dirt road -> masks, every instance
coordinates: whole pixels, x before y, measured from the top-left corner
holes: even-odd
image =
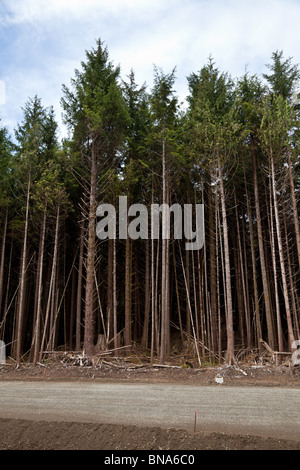
[[[78,383],[62,382],[0,382],[0,419],[22,419],[34,421],[92,423],[147,427],[174,428],[194,431],[195,410],[198,414],[197,431],[244,434],[300,441],[300,390],[291,388],[241,387],[206,386],[163,384]]]

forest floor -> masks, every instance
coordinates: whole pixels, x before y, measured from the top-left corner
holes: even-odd
[[[172,359],[163,367],[158,365],[150,366],[148,359],[142,358],[135,355],[126,358],[102,357],[93,365],[84,362],[80,356],[70,353],[61,353],[54,358],[35,365],[24,363],[18,369],[10,359],[6,365],[0,366],[0,381],[36,381],[71,382],[75,381],[101,383],[157,383],[225,387],[277,387],[300,388],[300,367],[294,367],[289,363],[276,367],[271,361],[260,364],[254,363],[240,363],[234,366],[218,365],[204,365],[200,368],[191,359],[182,366],[176,365],[177,359]],[[191,433],[185,430],[129,426],[108,424],[48,422],[2,419],[0,411],[0,424],[1,428],[0,449],[36,450],[41,449],[66,449],[77,450],[90,449],[113,450],[232,450],[259,450],[300,449],[300,442],[251,435],[227,434],[220,432],[207,433],[203,432]]]

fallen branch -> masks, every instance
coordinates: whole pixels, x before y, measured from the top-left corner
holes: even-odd
[[[100,362],[105,365],[111,366],[115,368],[122,369],[126,369],[126,367],[118,364],[114,364],[114,363],[103,360]]]
[[[151,367],[156,368],[165,368],[178,369],[182,369],[182,367],[178,366],[165,365],[159,364],[153,364],[153,366]]]
[[[237,366],[235,364],[234,368],[238,371],[247,376],[248,374],[243,370]]]
[[[134,370],[141,369],[150,368],[149,364],[140,364],[138,365],[130,365],[130,366],[125,369],[127,370]]]
[[[271,355],[273,362],[275,358],[275,365],[278,366],[278,362],[279,356],[290,355],[292,355],[292,352],[291,352],[273,351],[272,349],[264,340],[260,339],[260,344],[261,342],[266,349]]]

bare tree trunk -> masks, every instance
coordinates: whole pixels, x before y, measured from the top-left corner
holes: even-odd
[[[194,340],[195,349],[197,354],[198,362],[200,368],[202,366],[200,356],[199,349],[196,332],[195,330],[191,304],[190,297],[190,293],[188,288],[186,275],[183,261],[181,251],[180,249],[180,254],[182,267],[184,278],[185,285],[187,298],[188,308],[189,306],[189,311],[191,319],[191,324]]]
[[[288,148],[287,150],[288,167],[288,171],[290,186],[292,203],[293,211],[293,216],[295,231],[296,239],[296,243],[298,258],[298,266],[300,270],[300,236],[299,219],[298,215],[296,198],[295,193],[296,195],[294,184],[294,180],[293,173],[290,156],[290,151]]]
[[[155,334],[155,327],[156,329],[155,320],[155,267],[155,249],[154,240],[152,237],[151,242],[151,365],[153,365],[154,359]]]
[[[257,176],[256,162],[254,154],[252,159],[253,163],[254,192],[255,196],[255,202],[257,225],[258,241],[259,249],[260,261],[262,277],[264,297],[266,314],[267,325],[268,335],[268,343],[273,350],[275,347],[274,332],[273,328],[272,313],[270,296],[269,287],[266,268],[265,257],[263,242],[262,228],[261,219],[258,187]]]
[[[23,343],[24,310],[25,292],[26,278],[25,280],[26,270],[27,251],[28,235],[29,213],[29,206],[31,183],[31,172],[29,172],[28,179],[27,191],[26,210],[25,220],[24,235],[22,252],[21,261],[20,284],[18,303],[17,314],[17,323],[16,328],[17,332],[16,343],[16,360],[18,367],[20,364],[22,347]]]
[[[97,173],[97,168],[96,145],[95,141],[93,139],[92,150],[91,175],[89,205],[89,220],[88,224],[87,247],[86,275],[85,298],[85,313],[84,346],[85,354],[89,357],[93,356],[94,352],[94,280],[95,258],[95,237],[96,209],[96,195]]]
[[[0,269],[0,320],[2,317],[1,313],[2,311],[1,307],[2,305],[3,296],[4,278],[4,271],[5,259],[6,239],[7,232],[8,218],[8,207],[6,210],[5,216],[3,233],[2,240],[1,254]]]
[[[113,337],[113,321],[112,317],[113,311],[113,294],[112,290],[113,280],[113,253],[112,242],[114,242],[110,239],[107,241],[108,245],[108,259],[107,282],[107,306],[106,304],[107,312],[107,337],[108,345],[112,341]]]
[[[165,325],[165,329],[166,351],[167,358],[170,354],[170,277],[169,273],[170,263],[170,255],[169,251],[170,245],[170,240],[166,240],[166,308]]]
[[[175,251],[175,244],[173,243],[172,249],[173,255],[174,275],[175,280],[176,296],[177,302],[178,318],[180,331],[181,337],[181,342],[183,346],[184,341],[184,337],[183,330],[181,312],[180,299],[178,283],[177,272],[176,260]]]
[[[161,275],[161,336],[160,359],[161,364],[164,364],[166,357],[168,353],[168,327],[169,329],[168,320],[168,302],[167,298],[168,286],[167,260],[168,254],[168,241],[166,236],[167,232],[166,219],[165,213],[163,213],[162,222],[162,257],[161,264],[162,268]],[[163,168],[162,172],[163,188],[163,205],[167,204],[167,188],[166,161],[166,140],[164,135],[163,139],[162,150],[162,164]]]
[[[226,297],[227,301],[226,330],[227,328],[227,362],[230,366],[234,361],[234,342],[233,319],[232,297],[231,286],[230,257],[229,248],[228,230],[224,188],[222,170],[220,161],[220,157],[218,157],[219,172],[220,188],[221,202],[221,206],[223,225],[224,250],[225,266]]]
[[[40,340],[41,328],[42,306],[42,301],[43,279],[44,252],[45,239],[46,227],[46,219],[47,215],[46,214],[47,209],[45,206],[43,220],[41,231],[40,244],[39,250],[38,273],[39,273],[38,278],[38,283],[37,306],[37,310],[35,327],[34,332],[34,350],[33,363],[36,364],[39,358],[40,350]]]
[[[13,245],[13,240],[11,240],[11,245],[10,250],[9,261],[7,277],[5,298],[3,310],[3,316],[2,320],[0,324],[0,339],[4,341],[5,332],[6,320],[9,308],[8,305],[9,295],[10,285],[11,273],[12,265]],[[15,294],[16,295],[17,293],[18,287]],[[15,298],[13,297],[12,301]]]
[[[290,290],[291,301],[293,316],[292,314],[294,328],[295,336],[300,337],[299,332],[299,324],[297,314],[298,310],[297,309],[297,304],[296,300],[297,294],[297,290],[295,282],[295,275],[292,271],[292,264],[289,245],[289,240],[287,224],[287,211],[285,207],[285,203],[283,203],[283,210],[284,232],[285,236],[286,256],[287,261],[288,265],[288,275]]]
[[[186,250],[185,255],[185,273],[186,277],[187,291],[190,292],[190,255],[189,251]],[[186,303],[186,310],[185,314],[186,318],[186,331],[188,336],[192,335],[191,334],[191,323],[190,312],[188,303]]]
[[[60,301],[58,302],[59,291],[56,286],[53,290],[53,319],[51,319],[51,330],[49,335],[49,339],[47,349],[52,348],[52,350],[55,349],[56,340],[58,329],[58,319],[62,304],[63,304],[65,296],[69,283],[71,277],[75,266],[78,253],[76,251],[70,271],[67,278],[64,283],[64,288],[61,297]]]
[[[79,252],[78,275],[77,293],[76,308],[76,351],[79,351],[81,348],[81,332],[82,310],[82,295],[83,273],[84,249],[84,218],[81,222],[80,231],[80,247]]]
[[[128,347],[131,346],[132,337],[131,336],[131,302],[131,272],[132,268],[131,266],[132,262],[131,253],[131,244],[130,239],[131,238],[127,237],[126,242],[125,265],[125,318],[124,341],[124,345]]]
[[[235,201],[236,215],[237,230],[238,252],[238,258],[240,266],[240,272],[241,276],[240,277],[242,284],[243,300],[243,304],[245,316],[246,331],[247,343],[247,348],[250,348],[252,341],[251,334],[250,313],[248,308],[246,286],[243,256],[241,241],[239,218],[237,207],[237,203],[236,194],[234,194]]]
[[[279,251],[279,256],[281,271],[281,275],[283,287],[283,291],[285,306],[287,320],[289,343],[290,349],[295,340],[294,335],[290,308],[287,281],[285,265],[284,259],[282,239],[280,225],[278,203],[277,198],[276,185],[274,163],[272,152],[270,157],[271,161],[271,169],[272,183],[273,197],[275,217],[275,221],[278,247]]]
[[[159,311],[159,296],[158,292],[159,278],[159,271],[160,249],[160,244],[158,239],[157,244],[156,262],[155,279],[155,296],[154,300],[155,326],[155,333],[156,341],[157,355],[159,358],[160,354],[160,332]]]
[[[282,327],[281,322],[280,309],[278,289],[278,281],[276,261],[275,243],[274,230],[273,216],[272,201],[272,188],[270,184],[270,225],[271,245],[272,261],[274,280],[275,302],[276,313],[277,323],[278,347],[278,351],[284,351],[283,340]]]
[[[146,251],[145,275],[145,308],[144,325],[142,339],[142,346],[146,348],[148,348],[149,326],[150,303],[150,264],[149,245],[149,241],[147,238],[145,247]]]
[[[196,278],[194,252],[193,250],[192,252],[192,269],[193,287],[193,291],[195,310],[195,327],[197,342],[199,341],[199,319],[198,302],[196,284]],[[211,335],[209,335],[209,349],[211,352]],[[202,299],[199,299],[199,305],[201,300]],[[200,304],[199,306],[199,311],[200,309]]]
[[[244,305],[242,297],[241,274],[239,259],[236,246],[233,249],[233,260],[235,276],[235,293],[237,305],[238,319],[239,328],[238,326],[239,338],[241,342],[241,348],[244,349],[245,347],[245,333],[244,328],[245,314]]]
[[[202,331],[203,351],[203,357],[205,357],[205,346],[207,343],[207,339],[209,335],[209,319],[211,306],[210,304],[209,289],[208,285],[207,262],[207,246],[205,243],[204,248],[204,264],[203,262],[204,267],[203,280],[204,286],[203,288],[205,300],[205,307],[203,312],[202,321]]]
[[[41,345],[40,356],[39,360],[42,361],[42,355],[44,347],[49,320],[51,302],[52,294],[55,288],[55,284],[57,265],[58,246],[59,236],[60,209],[60,206],[58,206],[57,211],[54,246],[52,264],[50,283],[46,310],[45,321],[42,338]]]
[[[222,335],[221,312],[221,308],[220,289],[219,262],[219,239],[218,235],[219,227],[219,206],[218,201],[216,196],[215,201],[215,230],[216,236],[215,234],[216,244],[216,282],[217,286],[216,290],[217,294],[217,300],[218,322],[218,346],[219,364],[221,363],[222,357]]]
[[[245,187],[247,204],[247,208],[249,224],[250,246],[251,250],[252,272],[253,285],[254,295],[254,311],[256,330],[256,338],[259,349],[261,346],[260,340],[262,336],[261,327],[259,307],[259,301],[257,281],[257,277],[256,260],[254,242],[254,232],[253,227],[252,214],[247,187],[246,180],[245,176]]]
[[[217,303],[216,280],[216,241],[215,224],[214,205],[216,204],[214,192],[211,187],[211,176],[208,183],[208,207],[209,221],[208,225],[209,231],[208,237],[209,241],[209,257],[210,263],[209,267],[210,287],[210,304],[211,320],[212,342],[212,349],[215,353],[217,350],[217,338],[218,334],[217,327]]]
[[[68,345],[69,350],[71,351],[73,350],[74,338],[73,340],[74,334],[74,330],[76,326],[75,315],[76,296],[77,286],[77,275],[76,270],[73,270],[72,275],[71,292],[71,296],[68,309],[70,309],[69,312],[68,317],[69,323],[68,328],[69,326],[69,336],[66,345]],[[74,252],[78,252],[79,251],[74,248]]]
[[[56,318],[58,315],[58,308],[59,290],[59,286],[57,281],[58,279],[59,254],[59,250],[57,250],[56,268],[54,272],[54,276],[52,293],[51,297],[50,320],[50,329],[49,340],[47,345],[47,349],[54,350],[56,342],[57,334]]]
[[[114,350],[115,355],[119,355],[118,354],[117,348],[119,347],[118,340],[118,336],[117,315],[117,280],[116,276],[117,276],[116,255],[116,241],[114,238],[113,243],[113,314],[114,336],[114,346],[115,352]]]
[[[140,274],[139,257],[139,253],[137,244],[134,244],[134,283],[135,281],[134,290],[134,320],[133,325],[134,337],[134,341],[137,342],[140,338],[141,333],[140,330],[141,321],[140,294],[141,289],[140,286]]]

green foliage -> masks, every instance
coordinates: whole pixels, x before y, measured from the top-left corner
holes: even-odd
[[[241,127],[236,118],[236,108],[233,91],[233,85],[231,79],[225,74],[220,74],[210,59],[208,66],[203,67],[197,76],[194,74],[188,78],[191,92],[189,99],[190,105],[188,116],[190,120],[191,127],[189,147],[192,154],[197,159],[195,163],[200,164],[204,168],[209,169],[215,161],[216,156],[226,158],[231,155],[232,150],[236,148],[237,143],[240,138]]]
[[[55,120],[54,112],[52,107],[48,109],[44,108],[41,103],[41,99],[36,96],[32,99],[28,99],[23,109],[23,119],[22,123],[17,125],[17,129],[15,131],[15,135],[17,140],[16,161],[16,170],[20,181],[25,177],[25,181],[27,184],[27,173],[31,172],[33,178],[38,178],[45,164],[51,159],[55,158],[58,147],[57,134],[57,124]]]
[[[261,107],[261,123],[259,135],[261,145],[266,154],[278,158],[284,154],[285,150],[289,144],[289,134],[295,123],[296,119],[295,112],[288,101],[281,95],[275,97],[267,96],[263,101]]]
[[[69,203],[65,188],[64,182],[62,180],[61,169],[59,165],[52,160],[46,164],[39,179],[35,181],[33,186],[32,197],[35,207],[39,211],[45,211],[50,210],[55,214],[58,205],[66,209]]]
[[[233,101],[233,82],[230,76],[226,73],[220,73],[211,57],[208,62],[197,74],[193,73],[188,77],[188,82],[190,91],[190,95],[188,96],[188,100],[192,113],[198,101],[207,101],[216,116],[222,116],[228,111]]]
[[[103,46],[102,42],[98,39],[96,48],[86,52],[86,62],[82,62],[82,71],[75,70],[75,78],[71,81],[72,92],[64,84],[63,89],[63,96],[61,103],[64,110],[64,121],[69,127],[73,134],[73,138],[77,144],[83,147],[91,140],[95,141],[97,140],[101,141],[101,153],[112,156],[122,141],[125,130],[129,120],[127,109],[118,81],[120,70],[119,66],[115,68],[109,60],[107,48]]]
[[[269,74],[263,74],[263,76],[267,81],[271,87],[272,92],[276,95],[281,95],[284,99],[288,99],[292,96],[295,83],[300,78],[300,74],[299,70],[298,65],[292,65],[292,57],[284,60],[283,55],[283,51],[277,51],[272,54],[272,64],[267,64],[267,68],[273,73]]]
[[[174,92],[173,88],[175,80],[175,69],[169,74],[164,74],[162,70],[155,66],[154,71],[154,86],[150,97],[152,116],[153,120],[157,125],[160,130],[170,127],[174,124],[178,103],[178,99],[174,96]]]
[[[12,201],[10,191],[12,183],[12,176],[13,154],[14,146],[11,141],[6,128],[0,128],[0,208],[8,206]]]
[[[262,83],[260,79],[255,75],[251,76],[247,73],[238,80],[235,92],[236,99],[235,103],[236,109],[236,116],[238,120],[244,128],[248,135],[254,137],[257,129],[259,127],[261,118],[259,110],[259,107],[263,98],[267,92],[267,88]]]

